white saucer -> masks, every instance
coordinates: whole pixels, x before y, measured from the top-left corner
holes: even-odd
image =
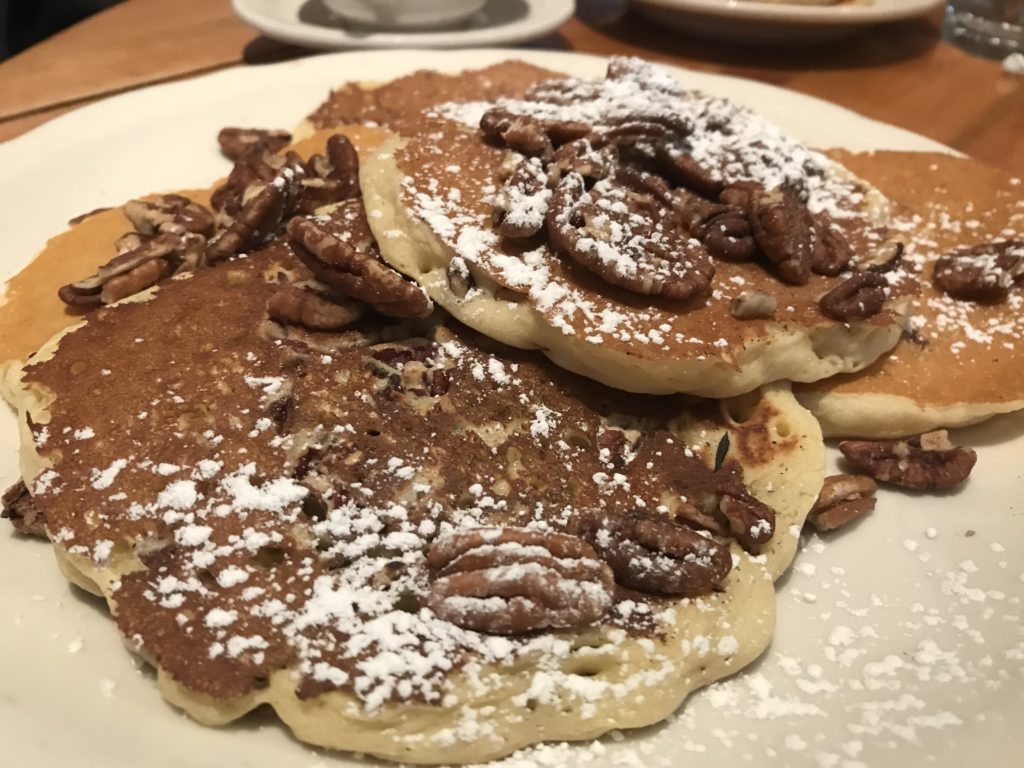
[[[808,43],[836,38],[869,26],[923,15],[942,5],[945,0],[871,0],[867,2],[843,2],[833,5],[812,5],[777,2],[757,2],[753,0],[634,0],[638,10],[659,22],[696,35],[739,42],[787,43]]]
[[[463,26],[446,30],[377,32],[350,28],[318,0],[232,0],[232,6],[238,16],[270,37],[297,45],[320,49],[417,47],[422,48],[441,48],[513,44],[535,39],[553,31],[574,14],[575,0],[491,0]]]

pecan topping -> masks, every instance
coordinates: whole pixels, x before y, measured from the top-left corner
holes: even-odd
[[[596,138],[583,138],[564,144],[557,149],[547,167],[549,183],[553,185],[568,173],[577,173],[586,180],[595,181],[611,175],[618,162],[618,150],[614,144],[604,143]]]
[[[542,229],[551,193],[548,187],[548,176],[540,160],[529,156],[520,162],[497,195],[494,205],[494,212],[496,228],[500,235],[511,238],[523,238],[533,236]]]
[[[602,558],[612,567],[617,582],[627,587],[650,593],[693,597],[712,591],[732,569],[732,558],[728,547],[686,526],[639,512],[628,515],[597,511],[581,515],[574,523],[580,535],[589,541]]]
[[[611,572],[588,544],[574,536],[515,528],[483,528],[455,532],[436,541],[427,553],[427,562],[440,576],[433,584],[426,605],[442,619],[467,629],[494,634],[514,635],[550,628],[556,629],[586,626],[601,618],[612,605],[614,583]]]
[[[703,243],[712,256],[732,261],[748,261],[756,255],[756,248],[747,216],[743,210],[726,204],[714,203],[684,189],[675,189],[671,194],[672,204],[686,230]]]
[[[752,193],[750,200],[749,217],[754,238],[762,253],[775,264],[779,274],[785,282],[800,285],[808,283],[811,270],[814,235],[806,210],[795,193],[783,187],[767,190],[761,189]]]
[[[952,488],[966,480],[978,459],[974,450],[953,445],[949,440],[947,430],[938,430],[907,439],[874,441],[856,440],[844,441],[839,444],[839,449],[847,460],[859,470],[879,481],[903,487],[921,490],[942,490]]]
[[[24,482],[20,480],[3,493],[1,502],[0,518],[10,519],[16,530],[22,534],[42,537],[46,538],[45,523],[45,518],[41,511],[37,508]]]
[[[879,313],[883,309],[888,283],[881,274],[873,272],[863,272],[854,275],[831,290],[820,299],[819,306],[822,312],[829,317],[844,322],[870,317]]]
[[[465,260],[457,256],[450,260],[446,272],[449,288],[454,296],[462,300],[475,285],[475,281],[466,264]]]
[[[745,490],[722,493],[718,510],[728,523],[730,532],[743,548],[749,551],[755,551],[770,540],[774,534],[775,522],[775,511]]]
[[[846,238],[842,233],[824,213],[812,215],[808,213],[811,218],[814,241],[811,258],[811,271],[816,274],[833,277],[839,274],[846,269],[853,257],[853,251]]]
[[[305,175],[300,181],[300,189],[295,209],[298,213],[312,213],[318,209],[328,205],[360,196],[359,177],[358,179],[359,159],[356,150],[348,138],[341,134],[334,134],[326,141],[326,155],[314,154],[305,165]]]
[[[253,185],[246,192],[241,209],[230,225],[209,243],[205,255],[212,264],[261,245],[273,236],[291,211],[297,190],[294,174],[285,173],[272,183]]]
[[[777,300],[772,296],[761,291],[742,292],[732,300],[730,307],[732,315],[738,319],[747,319],[768,318],[773,316],[777,308]]]
[[[124,207],[125,216],[129,219],[137,232],[143,235],[151,235],[161,232],[177,234],[189,232],[208,237],[213,234],[215,225],[213,214],[206,208],[181,195],[165,194],[150,200],[131,200]]]
[[[232,161],[236,161],[243,156],[246,152],[255,149],[276,152],[282,149],[290,143],[292,139],[291,134],[285,131],[250,128],[224,127],[218,134],[217,138],[222,154]]]
[[[582,176],[572,173],[562,179],[551,198],[545,224],[551,245],[612,284],[637,293],[684,300],[707,291],[715,269],[708,253],[698,242],[680,234],[667,215],[669,211],[651,194],[615,185],[609,180],[601,180],[587,193]]]
[[[149,288],[170,275],[174,271],[169,262],[161,258],[154,258],[146,261],[130,271],[113,278],[103,285],[99,296],[101,304],[110,304]]]
[[[358,250],[311,220],[299,217],[289,220],[287,233],[294,246],[296,254],[320,281],[343,294],[367,303],[381,314],[394,317],[424,317],[433,310],[432,303],[422,289],[404,279],[400,274],[383,263],[375,255]]]
[[[821,492],[814,506],[808,516],[808,521],[817,531],[830,531],[841,527],[873,511],[876,501],[874,495],[878,486],[870,477],[863,475],[837,474],[826,478]]]
[[[655,157],[663,174],[673,183],[707,197],[716,198],[726,185],[708,169],[697,163],[689,153],[660,144],[656,149]]]
[[[1024,241],[998,241],[959,249],[943,256],[935,264],[934,279],[945,292],[954,298],[982,302],[996,302],[1004,300],[1014,286],[1024,282]]]
[[[500,106],[487,111],[481,118],[480,128],[485,139],[497,146],[509,148],[524,155],[548,158],[553,154],[554,148],[542,122],[528,115],[517,115]]]
[[[896,270],[901,264],[904,251],[904,244],[897,240],[887,240],[880,245],[874,248],[863,258],[859,262],[859,267],[864,271],[876,272],[885,274]]]
[[[365,309],[361,304],[338,297],[330,296],[310,285],[289,284],[280,287],[268,300],[267,307],[269,315],[280,322],[302,326],[312,330],[331,331],[340,330],[354,323],[363,316]]]
[[[281,155],[265,150],[255,149],[244,154],[235,164],[228,178],[223,185],[213,192],[211,199],[211,205],[218,215],[218,224],[225,227],[240,213],[245,203],[252,195],[254,189],[273,182],[281,176],[290,175],[295,179],[304,178],[305,172],[300,156],[291,151]]]

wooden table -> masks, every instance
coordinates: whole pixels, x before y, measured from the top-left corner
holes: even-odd
[[[973,57],[938,39],[941,14],[879,27],[847,39],[816,47],[793,49],[746,47],[686,38],[653,24],[618,0],[579,0],[579,13],[556,33],[533,45],[601,54],[634,54],[691,68],[746,77],[783,86],[841,104],[864,115],[918,132],[1015,174],[1024,175],[1024,78],[1003,73],[1000,63]],[[229,0],[127,0],[0,64],[0,141],[10,139],[66,111],[111,94],[227,67],[293,58],[310,52],[267,39],[232,15]]]

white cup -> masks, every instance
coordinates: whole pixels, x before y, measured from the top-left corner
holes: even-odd
[[[361,26],[396,29],[436,28],[453,25],[466,19],[481,9],[488,0],[323,0],[324,4],[333,12],[350,22]]]

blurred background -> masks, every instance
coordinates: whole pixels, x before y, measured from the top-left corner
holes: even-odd
[[[121,0],[0,0],[0,61],[5,59],[58,31],[98,11],[115,4]]]

